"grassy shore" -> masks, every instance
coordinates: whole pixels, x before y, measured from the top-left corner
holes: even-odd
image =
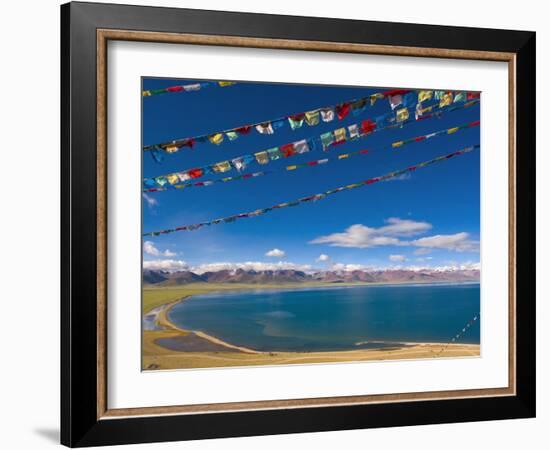
[[[143,331],[142,366],[143,370],[155,370],[260,365],[274,365],[353,362],[380,360],[480,356],[480,346],[471,344],[450,344],[441,352],[446,344],[436,343],[395,343],[395,346],[378,349],[363,349],[343,351],[317,352],[261,352],[233,345],[202,332],[194,332],[179,328],[168,319],[168,313],[173,306],[191,296],[216,291],[225,291],[258,289],[335,286],[327,283],[301,283],[278,285],[222,284],[206,284],[198,283],[179,287],[145,288],[143,292],[143,315],[156,310],[156,323],[160,329]],[[169,349],[166,345],[167,341],[180,341],[194,351]],[[367,283],[356,283],[350,285],[367,285]]]

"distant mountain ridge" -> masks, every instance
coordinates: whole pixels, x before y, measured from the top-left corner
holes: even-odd
[[[378,283],[421,282],[457,282],[480,281],[480,271],[475,269],[437,270],[427,269],[423,270],[401,269],[338,271],[326,271],[311,273],[295,270],[268,270],[260,271],[239,269],[233,270],[223,270],[199,274],[189,271],[168,272],[145,269],[143,273],[143,282],[148,285],[171,286],[179,286],[193,283],[248,284],[279,284],[309,282],[335,283],[351,283],[355,282]]]

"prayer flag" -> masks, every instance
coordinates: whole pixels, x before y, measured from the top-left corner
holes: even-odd
[[[268,148],[267,152],[269,156],[270,160],[277,160],[281,158],[282,154],[277,147],[269,149]]]
[[[177,152],[179,149],[177,145],[172,144],[167,146],[163,149],[169,154]]]
[[[288,119],[291,129],[294,130],[298,128],[301,128],[304,122],[304,114],[300,115],[289,116]]]
[[[163,160],[163,153],[158,147],[151,149],[151,154],[153,158],[156,163],[161,163]]]
[[[230,161],[222,161],[224,162],[219,162],[213,165],[212,168],[214,172],[219,173],[223,173],[229,171],[231,168],[231,164],[228,162]]]
[[[307,140],[303,139],[305,140],[301,140],[294,143],[294,148],[296,152],[296,153],[300,154],[305,153],[310,151]]]
[[[346,128],[340,128],[335,130],[334,131],[334,135],[335,141],[336,143],[340,143],[345,142],[346,138]]]
[[[208,138],[211,143],[218,145],[222,143],[223,141],[224,136],[223,133],[215,133],[217,134],[210,135]]]
[[[156,183],[161,187],[165,185],[168,181],[165,176],[159,176],[155,178]]]
[[[285,120],[283,119],[279,119],[271,122],[273,129],[274,130],[275,130],[284,126]]]
[[[257,127],[256,128],[256,130],[261,134],[273,134],[274,132],[273,128],[272,127],[271,122],[266,122],[255,126]]]
[[[262,165],[267,164],[269,161],[269,157],[267,151],[261,151],[263,152],[258,152],[254,154],[255,157],[257,162]]]
[[[350,104],[348,103],[343,103],[341,104],[336,106],[336,112],[339,120],[343,120],[349,114],[350,110]]]
[[[332,133],[330,132],[329,132],[322,134],[320,137],[323,146],[323,150],[326,151],[327,148],[334,142],[334,138]]]
[[[360,99],[351,103],[352,115],[356,116],[363,112],[364,111],[367,104],[367,100],[365,99]]]
[[[184,182],[190,180],[191,178],[191,177],[188,172],[178,172],[177,175],[180,181],[180,182]]]
[[[389,102],[392,110],[393,110],[403,102],[403,98],[401,94],[396,94],[398,95],[393,95],[388,97]]]
[[[238,133],[235,131],[229,131],[225,133],[229,140],[232,141],[236,140],[238,137]]]
[[[240,127],[234,130],[238,133],[241,134],[248,134],[250,131],[252,127],[249,125],[245,125],[247,126]]]
[[[360,136],[359,130],[357,124],[353,124],[348,126],[349,136],[350,136],[350,140],[353,140],[359,138]]]
[[[224,87],[234,85],[235,83],[236,82],[226,81],[219,81],[218,83],[220,87]]]
[[[466,93],[464,92],[457,92],[455,96],[453,102],[453,103],[464,102],[466,101]]]
[[[179,181],[179,177],[176,175],[178,174],[170,174],[166,176],[166,178],[169,184],[173,185],[178,183]]]
[[[335,119],[333,118],[335,117],[334,110],[331,108],[325,108],[320,110],[321,117],[323,122],[330,122]]]
[[[452,93],[449,92],[444,94],[443,95],[440,99],[439,108],[447,106],[451,104],[453,100],[453,96]]]
[[[377,126],[371,119],[366,119],[368,120],[363,120],[361,124],[361,130],[363,134],[368,134],[372,133],[375,130]]]
[[[201,85],[202,84],[199,83],[195,84],[187,85],[183,87],[185,92],[193,91],[197,91],[201,89]]]
[[[320,114],[318,110],[314,110],[316,111],[310,111],[305,113],[305,117],[306,123],[310,126],[314,126],[318,124],[319,122],[319,116]]]
[[[429,100],[433,97],[433,91],[429,90],[420,90],[418,94],[418,102],[420,103]]]
[[[403,108],[396,111],[396,119],[399,123],[400,122],[407,120],[409,117],[409,112],[407,108]]]
[[[203,170],[200,168],[196,168],[188,171],[189,176],[194,179],[194,178],[198,178],[202,176],[203,174]]]
[[[290,143],[291,144],[286,144],[280,147],[280,150],[284,157],[288,157],[294,154],[295,154],[294,144]]]
[[[147,90],[142,92],[143,97],[147,97],[152,95],[151,92],[152,91]]]

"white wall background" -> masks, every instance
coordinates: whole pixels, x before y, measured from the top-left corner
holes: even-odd
[[[2,186],[0,232],[0,270],[2,285],[2,309],[0,360],[0,440],[2,448],[36,450],[57,445],[59,412],[59,126],[59,0],[28,0],[24,2],[3,2],[1,33],[2,44],[0,78],[0,129]],[[550,118],[544,104],[547,94],[544,81],[550,80],[549,60],[550,40],[549,16],[543,3],[535,0],[490,2],[464,0],[447,5],[438,0],[394,0],[390,2],[360,2],[356,0],[320,1],[275,0],[270,2],[247,0],[142,1],[132,0],[127,3],[150,5],[391,21],[531,30],[537,32],[538,127],[537,152],[538,215],[537,220],[537,277],[540,281],[550,268],[544,252],[550,250],[549,237],[542,230],[550,228],[550,215],[542,193],[550,193],[550,177],[544,175],[543,170],[550,166],[549,142],[542,124]],[[538,415],[537,419],[308,434],[133,446],[126,448],[191,449],[201,450],[216,449],[240,450],[257,449],[345,448],[354,449],[374,448],[443,449],[485,448],[516,449],[528,445],[532,449],[547,448],[550,422],[550,389],[548,385],[550,352],[544,344],[550,342],[550,328],[544,326],[549,317],[550,288],[540,283],[537,288],[538,328]]]

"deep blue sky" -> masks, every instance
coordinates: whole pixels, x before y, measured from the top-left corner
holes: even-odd
[[[167,257],[144,253],[144,260],[181,260],[194,267],[207,263],[248,261],[272,263],[283,261],[323,268],[336,263],[376,266],[413,265],[445,266],[454,263],[479,262],[479,255],[474,244],[439,245],[447,248],[425,248],[423,256],[415,253],[420,247],[412,245],[385,245],[349,247],[310,243],[313,239],[344,232],[355,223],[371,228],[382,228],[390,217],[431,224],[432,228],[410,236],[396,236],[401,242],[439,235],[445,236],[468,232],[467,241],[479,241],[480,186],[479,149],[471,153],[419,170],[406,179],[384,182],[338,194],[321,201],[275,211],[262,216],[206,227],[190,232],[180,232],[143,239],[152,242],[158,251],[170,251]],[[156,205],[143,198],[143,233],[204,221],[270,206],[390,172],[480,142],[479,127],[391,150],[386,147],[389,143],[480,119],[478,105],[466,109],[447,113],[441,117],[415,122],[400,129],[382,131],[360,140],[335,147],[329,152],[335,154],[362,149],[373,149],[369,154],[320,166],[205,187],[195,187],[146,194]],[[172,93],[143,98],[143,144],[147,145],[179,138],[204,134],[300,112],[379,92],[385,89],[257,83],[250,82],[222,88],[215,87],[195,92]],[[143,177],[151,177],[229,159],[320,134],[391,110],[387,100],[382,100],[356,118],[351,113],[346,119],[291,131],[288,124],[271,135],[261,135],[254,131],[232,142],[227,139],[219,146],[208,143],[197,144],[193,150],[183,149],[175,154],[165,156],[163,164],[155,163],[147,151],[143,157]],[[319,150],[272,162],[265,166],[251,165],[246,171],[277,170],[287,165],[323,158],[327,154]],[[143,89],[152,89],[195,82],[197,80],[143,79]],[[266,252],[275,248],[285,251],[285,258],[264,256]],[[330,256],[329,262],[315,262],[321,253]],[[236,170],[222,176],[239,175]],[[430,242],[447,241],[444,237]],[[200,180],[212,179],[216,177],[206,176]]]

